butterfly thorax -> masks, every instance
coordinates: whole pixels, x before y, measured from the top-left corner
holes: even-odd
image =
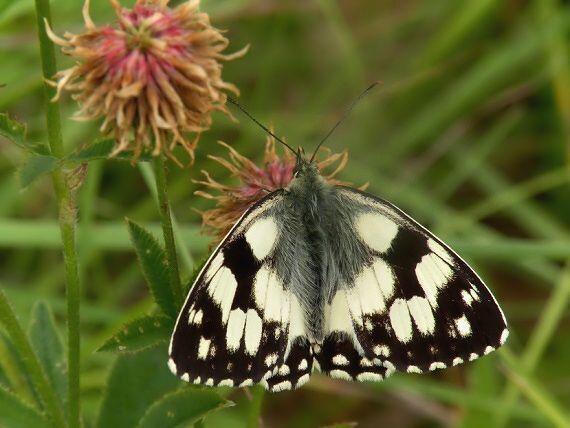
[[[330,237],[330,231],[327,226],[333,224],[335,193],[334,187],[328,184],[320,174],[316,164],[303,159],[297,165],[294,178],[286,189],[285,204],[287,214],[285,218],[297,219],[289,224],[282,224],[286,235],[294,238],[290,247],[293,254],[288,266],[279,266],[278,270],[285,271],[292,289],[300,301],[305,314],[305,324],[313,342],[320,343],[324,335],[324,307],[331,292],[332,283],[326,280],[326,274],[330,269],[331,262],[328,249]]]

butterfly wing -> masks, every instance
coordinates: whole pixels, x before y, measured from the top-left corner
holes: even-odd
[[[392,204],[363,192],[341,186],[337,188],[337,205],[350,212],[345,217],[352,218],[352,234],[366,250],[368,256],[353,281],[336,288],[328,305],[325,338],[322,348],[316,356],[321,369],[332,377],[361,380],[377,380],[395,371],[422,372],[452,366],[475,359],[492,351],[504,343],[508,335],[505,318],[492,294],[473,270],[452,250],[434,235]]]
[[[168,365],[173,373],[188,382],[213,386],[244,386],[259,383],[274,391],[296,388],[306,382],[312,369],[312,353],[306,336],[302,312],[298,300],[289,290],[274,268],[275,253],[279,247],[280,225],[274,214],[284,198],[281,190],[267,196],[249,209],[234,226],[212,254],[200,272],[180,312],[170,343]]]

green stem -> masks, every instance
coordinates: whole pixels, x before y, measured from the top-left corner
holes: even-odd
[[[80,402],[79,398],[80,390],[79,369],[80,347],[79,317],[80,303],[80,289],[75,235],[76,221],[76,205],[73,192],[63,170],[59,168],[51,175],[57,199],[59,216],[59,223],[63,247],[67,304],[68,376],[69,403],[68,414],[68,423],[71,428],[80,427]],[[57,71],[54,46],[46,34],[45,21],[51,22],[50,0],[35,0],[43,76],[45,80],[53,77]],[[44,83],[46,117],[49,145],[53,156],[63,158],[65,154],[61,129],[61,122],[59,106],[51,101],[55,94],[55,89]]]
[[[163,157],[160,155],[154,158],[155,173],[158,198],[158,202],[160,217],[167,257],[169,280],[177,307],[181,306],[182,302],[182,293],[175,242],[172,225],[171,215],[167,191],[166,163]]]
[[[59,405],[56,393],[51,386],[45,373],[29,341],[8,301],[4,292],[0,289],[0,320],[4,326],[20,356],[35,387],[49,417],[55,427],[61,427],[65,426],[65,420],[62,410]]]
[[[261,416],[261,412],[263,400],[265,394],[265,390],[260,386],[257,386],[251,389],[252,397],[249,410],[247,425],[248,428],[257,428],[261,426],[260,420]]]

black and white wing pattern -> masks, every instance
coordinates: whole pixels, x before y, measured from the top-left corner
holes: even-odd
[[[277,191],[265,197],[246,212],[222,241],[205,264],[187,298],[179,315],[170,343],[168,364],[171,371],[185,381],[210,386],[246,386],[259,383],[269,390],[276,391],[297,388],[308,381],[312,368],[313,356],[305,330],[305,323],[299,301],[287,288],[273,267],[275,251],[280,237],[279,221],[271,214],[283,198],[283,191]]]
[[[351,218],[350,223],[338,227],[351,228],[351,234],[365,249],[366,257],[361,261],[359,271],[355,277],[334,289],[326,307],[324,342],[315,350],[316,362],[323,372],[335,378],[355,380],[379,380],[395,371],[419,373],[452,366],[478,358],[496,349],[506,341],[508,333],[504,316],[493,296],[478,276],[461,258],[439,239],[403,212],[391,204],[366,193],[344,187],[337,187],[337,205],[347,212],[342,217]],[[347,255],[341,253],[335,263],[341,264]]]

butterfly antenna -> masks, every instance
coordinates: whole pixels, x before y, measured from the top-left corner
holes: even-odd
[[[339,126],[350,114],[359,101],[365,96],[374,88],[381,82],[376,81],[369,86],[355,99],[345,111],[341,118],[337,122],[319,143],[316,148],[311,157],[310,162],[314,160],[318,151],[322,145],[335,131]]]
[[[268,134],[287,148],[296,156],[299,154],[289,145],[277,136],[264,125],[254,117],[236,100],[228,96],[227,99],[230,103],[237,107],[240,110],[250,119],[256,124],[260,127]]]

